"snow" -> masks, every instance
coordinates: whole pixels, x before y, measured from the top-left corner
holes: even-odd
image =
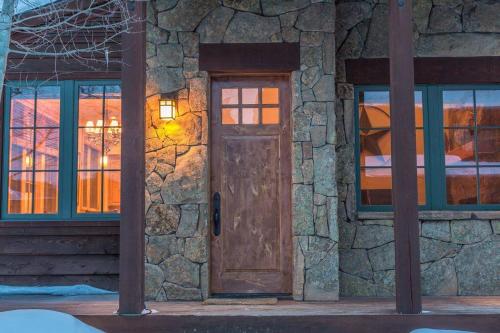
[[[411,333],[473,333],[475,332],[466,331],[448,330],[433,329],[427,328],[423,328],[421,329],[417,329],[410,332]]]
[[[88,285],[80,284],[79,285],[63,286],[14,286],[0,285],[0,296],[15,295],[47,295],[64,296],[87,295],[97,295],[116,294],[116,292],[106,290],[97,288]]]
[[[19,0],[15,10],[16,14],[18,14],[31,9],[35,8],[40,7],[49,3],[59,1],[57,0]]]
[[[26,309],[28,310],[17,310],[2,312],[0,312],[0,332],[5,333],[90,333],[102,333],[104,332],[88,325],[68,314],[60,312],[48,310]]]

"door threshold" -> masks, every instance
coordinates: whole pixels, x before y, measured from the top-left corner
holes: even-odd
[[[226,298],[235,299],[248,299],[269,298],[276,298],[280,300],[292,300],[293,298],[291,294],[285,293],[212,293],[209,298],[213,298],[222,299]]]
[[[229,298],[209,298],[203,301],[203,305],[275,305],[278,303],[278,299],[275,297],[262,297],[252,298],[248,297],[242,298]]]

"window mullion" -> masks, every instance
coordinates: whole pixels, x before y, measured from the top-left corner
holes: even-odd
[[[61,161],[59,173],[61,180],[62,193],[73,193],[72,185],[73,165],[72,161],[73,147],[73,134],[74,130],[73,121],[74,108],[73,101],[73,81],[63,81],[61,87],[62,94],[61,103],[61,111],[62,115],[61,119],[62,125],[61,136],[62,134],[61,155]],[[69,219],[71,217],[72,199],[72,195],[61,195],[61,217]]]

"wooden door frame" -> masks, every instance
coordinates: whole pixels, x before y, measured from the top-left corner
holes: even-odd
[[[291,291],[290,295],[293,295],[293,271],[295,264],[293,257],[293,227],[292,204],[293,200],[292,185],[293,160],[292,151],[292,132],[293,126],[292,93],[291,72],[244,72],[223,72],[217,71],[215,72],[209,72],[207,87],[207,92],[208,106],[207,111],[208,137],[207,144],[208,166],[208,187],[207,191],[208,203],[208,243],[207,247],[208,255],[208,262],[207,292],[209,297],[212,293],[212,282],[211,280],[213,267],[212,262],[211,245],[213,234],[212,217],[213,213],[212,202],[212,187],[213,183],[212,162],[213,154],[212,150],[213,134],[212,117],[213,113],[212,106],[212,85],[214,80],[226,78],[228,79],[263,78],[279,78],[286,81],[287,93],[286,108],[287,106],[289,114],[287,122],[287,129],[282,137],[288,143],[289,151],[289,159],[290,163],[286,169],[286,175],[281,175],[281,177],[286,176],[289,180],[288,207],[287,209],[289,218],[290,232],[290,263],[291,267],[290,275]]]

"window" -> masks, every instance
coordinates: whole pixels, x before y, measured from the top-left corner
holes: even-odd
[[[279,88],[273,87],[263,87],[261,88],[223,88],[221,91],[222,102],[221,117],[223,125],[236,125],[240,124],[245,125],[280,125]]]
[[[121,95],[119,82],[103,81],[86,82],[68,81],[61,81],[56,83],[46,82],[42,84],[9,82],[6,89],[4,132],[4,150],[2,186],[3,190],[2,219],[48,219],[111,218],[120,212]]]
[[[418,202],[422,209],[500,209],[500,86],[465,87],[443,86],[424,86],[416,88],[415,99]],[[357,193],[358,207],[362,210],[387,210],[391,208],[392,198],[390,122],[389,87],[367,87],[356,87],[356,125]]]

